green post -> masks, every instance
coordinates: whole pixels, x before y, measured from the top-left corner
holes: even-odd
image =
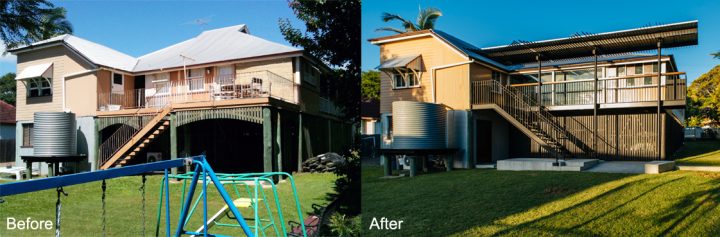
[[[303,138],[302,134],[303,130],[303,120],[302,113],[298,111],[298,145],[297,168],[298,172],[302,172],[302,167],[303,157],[302,153],[303,151],[302,146],[303,142]]]
[[[273,170],[272,160],[273,154],[273,142],[272,119],[272,112],[270,108],[266,107],[262,108],[263,118],[263,162],[264,172],[272,172]]]
[[[170,117],[170,158],[173,160],[178,158],[177,147],[177,119],[175,114],[171,112]],[[177,175],[178,170],[176,169],[178,168],[172,168],[171,171],[173,175]]]
[[[407,156],[410,162],[410,177],[412,177],[416,176],[417,168],[416,162],[416,157],[412,156]]]
[[[279,110],[276,114],[276,133],[275,135],[277,147],[276,160],[277,164],[277,172],[282,172],[283,157],[282,154],[282,133],[281,118],[281,114]]]
[[[32,163],[31,161],[27,161],[26,164],[26,179],[28,180],[32,179]]]
[[[94,152],[94,162],[91,162],[95,165],[91,165],[91,171],[93,171],[98,170],[96,169],[102,165],[103,164],[99,164],[100,160],[99,154],[100,156],[99,146],[101,143],[101,134],[99,130],[99,121],[96,117],[94,120],[94,143],[92,149]]]

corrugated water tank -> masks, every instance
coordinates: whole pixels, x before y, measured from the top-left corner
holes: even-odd
[[[76,141],[77,134],[75,117],[75,113],[57,112],[36,112],[34,115],[34,121],[32,137],[33,143],[34,156],[69,156],[76,155],[77,145]]]
[[[396,101],[392,103],[392,115],[393,135],[392,149],[442,149],[447,148],[446,141],[446,118],[447,114],[446,110],[443,106],[438,104],[409,101]]]

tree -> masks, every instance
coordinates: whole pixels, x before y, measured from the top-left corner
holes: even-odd
[[[719,51],[715,53],[710,54],[716,59],[720,59],[720,51]]]
[[[0,77],[0,100],[6,102],[10,104],[15,105],[16,101],[16,88],[15,73],[8,73]]]
[[[380,71],[370,70],[362,73],[361,82],[361,96],[363,101],[379,100],[380,94]]]
[[[66,19],[67,10],[61,7],[57,8],[49,9],[45,15],[41,17],[40,26],[38,31],[36,35],[31,35],[32,41],[38,41],[50,38],[59,35],[64,34],[68,34],[73,32],[73,28],[71,23]]]
[[[687,111],[686,113],[688,118],[694,118],[693,123],[698,123],[701,125],[704,123],[715,123],[720,122],[720,65],[713,68],[696,79],[692,83],[688,88],[687,97]]]
[[[386,12],[382,14],[382,19],[384,22],[395,21],[400,21],[402,26],[404,30],[392,27],[383,27],[376,30],[379,31],[389,31],[397,33],[403,33],[417,31],[421,30],[434,29],[436,20],[443,15],[441,11],[435,8],[420,9],[415,23],[400,16],[396,14],[392,14]]]
[[[285,39],[294,46],[304,48],[305,52],[326,63],[334,69],[331,75],[324,75],[325,80],[328,84],[327,92],[342,105],[346,119],[356,123],[359,115],[360,54],[360,0],[330,1],[306,0],[288,0],[289,6],[294,12],[297,18],[304,22],[305,28],[304,32],[293,26],[288,19],[279,19],[279,27]]]
[[[45,39],[60,34],[72,32],[72,28],[69,22],[65,18],[65,10],[62,8],[57,8],[51,3],[46,0],[27,1],[25,0],[2,0],[0,3],[0,38],[8,48],[14,48],[20,45],[32,43],[34,41]]]

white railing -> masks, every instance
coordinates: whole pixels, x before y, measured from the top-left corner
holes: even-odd
[[[121,94],[115,93],[102,93],[98,95],[98,110],[103,111],[149,107],[161,107],[168,104],[238,99],[269,97],[297,104],[296,95],[298,85],[291,80],[266,70],[261,71],[246,72],[230,75],[219,75],[211,80],[207,80],[203,77],[195,77],[167,83],[168,87],[162,93],[160,88],[148,88],[128,90]],[[144,96],[147,94],[154,94],[151,96]]]

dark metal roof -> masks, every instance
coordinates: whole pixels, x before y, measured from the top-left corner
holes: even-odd
[[[515,41],[510,45],[482,48],[477,52],[491,59],[507,65],[521,64],[536,61],[536,55],[540,55],[542,61],[593,56],[592,49],[597,48],[600,54],[614,54],[652,50],[657,49],[658,39],[662,39],[662,48],[669,48],[696,45],[698,44],[698,36],[697,21],[682,22],[648,27],[596,34],[582,33],[577,33],[570,37],[532,42],[524,41]]]

